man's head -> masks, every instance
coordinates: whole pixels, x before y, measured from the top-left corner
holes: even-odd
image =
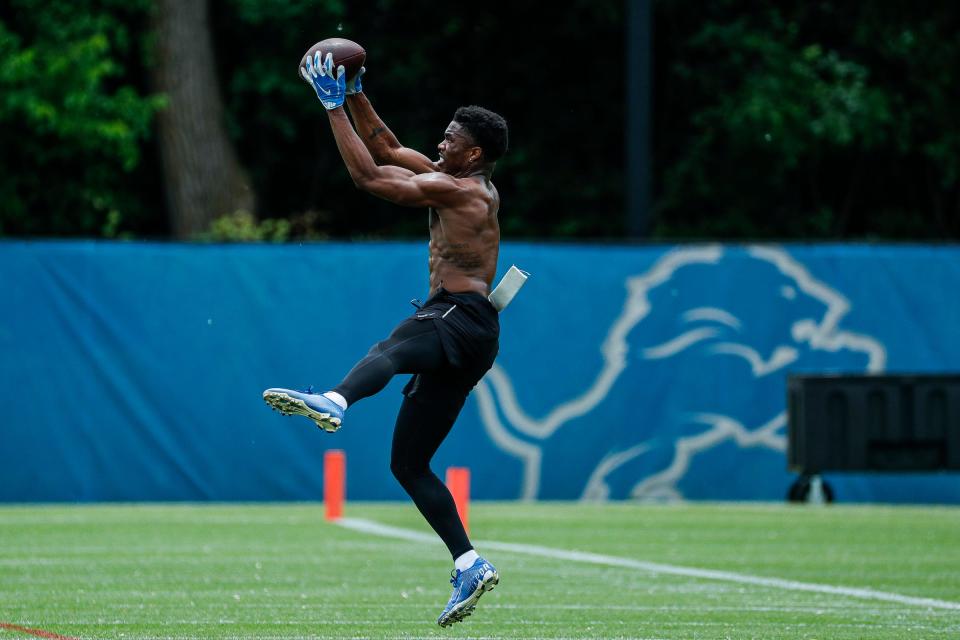
[[[493,164],[506,152],[508,144],[508,134],[506,121],[500,115],[478,106],[467,106],[458,108],[452,121],[444,133],[444,139],[438,146],[440,157],[439,168],[448,173],[456,173],[476,167]]]

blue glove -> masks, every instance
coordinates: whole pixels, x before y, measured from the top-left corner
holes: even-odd
[[[321,54],[318,50],[313,57],[308,57],[305,66],[301,66],[301,74],[304,79],[313,86],[323,106],[328,110],[332,110],[342,106],[346,95],[346,82],[344,76],[344,67],[340,65],[334,74],[332,53],[328,53],[321,62]]]
[[[361,83],[361,77],[365,72],[365,67],[361,67],[353,79],[346,82],[346,95],[348,96],[360,93],[363,91]]]

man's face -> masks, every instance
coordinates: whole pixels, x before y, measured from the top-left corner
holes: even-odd
[[[452,121],[445,130],[442,142],[438,144],[438,152],[440,157],[437,166],[441,171],[450,174],[455,174],[464,169],[471,163],[479,159],[481,151],[467,131],[458,122]]]

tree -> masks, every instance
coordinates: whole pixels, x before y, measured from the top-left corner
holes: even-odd
[[[130,186],[139,184],[138,170],[154,113],[162,104],[162,98],[147,95],[137,83],[139,50],[135,45],[148,6],[145,1],[78,0],[69,4],[32,0],[12,0],[0,6],[0,217],[0,235],[117,236],[149,215],[147,188],[139,193]]]
[[[169,232],[162,203],[166,196],[176,237],[420,237],[424,217],[356,192],[333,144],[322,108],[297,74],[296,64],[309,45],[330,35],[353,38],[368,48],[366,88],[382,116],[405,144],[430,154],[457,105],[475,103],[500,111],[511,125],[511,147],[493,177],[503,197],[501,224],[506,238],[617,238],[624,231],[625,68],[624,0],[572,0],[555,12],[532,0],[493,0],[464,9],[421,0],[77,0],[9,0],[0,4],[0,233],[28,235],[163,235]],[[960,5],[944,0],[925,3],[707,0],[654,2],[653,177],[655,235],[660,238],[960,238],[960,92]],[[260,211],[290,223],[258,224],[253,215],[254,192]],[[165,96],[149,94],[148,77]]]
[[[854,237],[937,238],[960,237],[960,140],[955,123],[960,104],[956,88],[960,51],[955,3],[897,4],[878,2],[847,3],[759,2],[747,13],[736,0],[716,0],[706,5],[691,2],[659,3],[657,19],[657,138],[658,232],[661,237],[709,237],[850,238]]]
[[[174,235],[181,239],[187,239],[207,230],[216,218],[241,211],[254,212],[254,191],[227,134],[207,15],[208,0],[157,0],[154,24],[156,40],[154,77],[156,89],[167,97],[167,107],[158,114],[158,138],[164,174],[164,184]]]

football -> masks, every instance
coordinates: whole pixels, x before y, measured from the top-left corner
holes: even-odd
[[[343,65],[345,69],[344,73],[347,80],[351,80],[364,64],[366,53],[363,47],[357,43],[343,38],[327,38],[311,46],[301,59],[300,67],[304,67],[308,56],[313,56],[317,51],[321,51],[321,59],[326,57],[327,53],[333,53],[334,71],[339,65]]]

